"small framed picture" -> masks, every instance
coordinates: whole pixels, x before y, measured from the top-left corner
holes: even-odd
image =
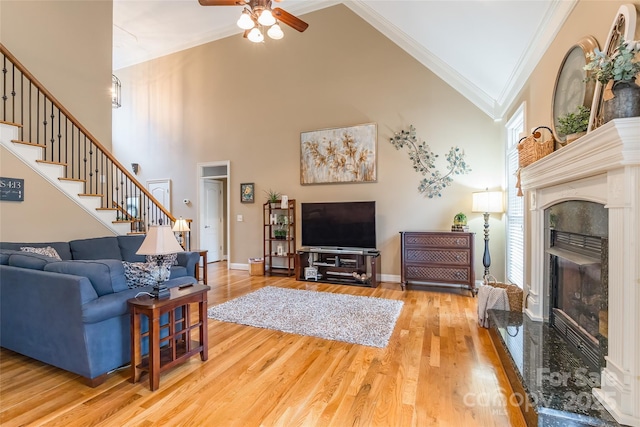
[[[254,183],[242,183],[240,184],[241,188],[241,203],[254,203]]]
[[[285,255],[283,246],[282,245],[278,245],[277,248],[277,255],[279,256],[283,256]]]

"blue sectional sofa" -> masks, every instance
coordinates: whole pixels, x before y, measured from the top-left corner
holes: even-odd
[[[109,372],[130,362],[130,315],[126,301],[142,291],[150,291],[151,287],[130,288],[126,283],[123,262],[144,262],[146,257],[135,254],[144,239],[144,235],[129,235],[46,243],[14,243],[0,242],[0,346],[82,376],[88,385],[95,386],[103,382]],[[172,266],[170,278],[165,284],[170,287],[196,282],[193,275],[200,256],[197,252],[180,252],[177,258],[177,265]],[[21,247],[53,247],[62,260],[38,254],[20,251]]]

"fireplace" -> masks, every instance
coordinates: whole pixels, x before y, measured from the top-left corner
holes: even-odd
[[[581,357],[594,369],[600,370],[603,366],[606,347],[606,320],[601,323],[600,319],[606,319],[608,314],[605,298],[606,279],[602,274],[603,253],[606,253],[607,239],[598,237],[551,230],[551,245],[547,252],[551,255],[549,277],[551,289],[549,322]]]
[[[592,393],[620,424],[640,426],[640,265],[640,134],[640,117],[612,120],[573,143],[547,156],[522,170],[521,177],[527,212],[525,219],[526,230],[525,316],[540,324],[576,323],[578,327],[568,334],[587,332],[580,339],[595,344],[595,355],[583,356],[599,362],[597,366],[601,374],[601,383],[593,386]],[[566,202],[586,202],[607,212],[606,223],[600,220],[585,229],[574,229],[583,221],[574,215],[551,217],[552,209]],[[595,306],[578,314],[563,306],[572,296],[586,301],[592,299]],[[584,239],[585,250],[573,251],[588,259],[577,262],[566,256],[567,244],[570,252],[573,247],[569,242],[574,238]],[[551,275],[553,268],[557,274],[572,277],[567,290],[556,290]],[[588,282],[585,289],[582,280],[574,278],[582,274]],[[553,305],[561,299],[560,307]],[[602,291],[596,297],[598,286]]]

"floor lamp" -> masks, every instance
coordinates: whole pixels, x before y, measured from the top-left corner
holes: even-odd
[[[483,278],[486,279],[489,274],[489,269],[491,262],[489,247],[489,218],[491,213],[503,213],[503,193],[500,191],[488,191],[488,189],[484,191],[471,193],[473,197],[472,206],[472,212],[483,212],[484,220],[484,253],[483,257],[484,273]]]

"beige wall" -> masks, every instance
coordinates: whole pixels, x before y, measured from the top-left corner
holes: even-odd
[[[0,41],[42,84],[107,147],[111,147],[111,107],[110,103],[112,16],[112,1],[13,1],[1,0],[0,5]],[[25,202],[0,202],[0,239],[4,241],[60,241],[113,234],[110,230],[98,223],[80,207],[58,192],[46,181],[3,148],[1,152],[0,176],[25,179]]]
[[[583,0],[578,3],[552,43],[541,59],[516,100],[510,108],[510,114],[524,102],[526,102],[526,123],[525,128],[529,129],[541,125],[550,125],[552,118],[551,106],[553,91],[557,74],[566,53],[583,37],[589,35],[594,36],[599,44],[600,48],[604,48],[607,37],[619,8],[623,4],[635,4],[640,11],[640,1],[636,0],[632,1],[617,0],[603,1],[587,1]],[[529,282],[531,267],[529,257],[525,253],[525,265],[527,270],[525,280]],[[525,218],[525,241],[531,238],[527,218]],[[636,40],[640,38],[640,31],[636,31]],[[640,24],[637,29],[640,30]]]
[[[111,116],[112,22],[112,0],[74,1],[25,1],[0,0],[0,41],[87,129],[107,148],[111,149]]]
[[[123,164],[138,162],[141,166],[140,180],[171,177],[174,214],[195,219],[194,230],[198,230],[198,196],[197,163],[230,160],[231,263],[247,264],[247,258],[262,255],[262,206],[265,190],[274,189],[300,202],[362,200],[377,201],[377,242],[382,254],[382,273],[400,275],[399,230],[448,230],[457,212],[466,212],[476,236],[476,275],[482,276],[482,215],[471,213],[471,192],[486,187],[498,190],[504,182],[503,125],[496,123],[444,82],[344,6],[340,5],[303,16],[310,26],[303,35],[286,29],[285,39],[254,45],[237,35],[118,71],[123,84],[123,107],[114,111],[114,152]],[[299,176],[300,132],[374,122],[378,128],[378,178],[377,183],[301,186]],[[388,142],[393,133],[412,124],[440,158],[436,166],[444,172],[445,156],[452,145],[464,149],[473,173],[456,177],[453,186],[444,190],[441,198],[427,199],[416,190],[422,176],[414,172],[406,150],[398,151]],[[504,235],[500,216],[491,217],[492,272],[499,278],[504,277]],[[241,182],[256,183],[256,204],[240,204],[238,195]],[[188,207],[181,202],[184,197],[195,201]],[[244,215],[244,222],[235,221],[237,214]],[[197,245],[197,231],[192,240]]]
[[[4,201],[0,202],[0,241],[9,242],[40,242],[63,241],[100,236],[115,235],[112,231],[94,219],[91,215],[69,198],[60,194],[59,190],[22,162],[4,147],[0,147],[0,170],[3,177],[19,178],[24,179],[24,202],[14,202]]]

